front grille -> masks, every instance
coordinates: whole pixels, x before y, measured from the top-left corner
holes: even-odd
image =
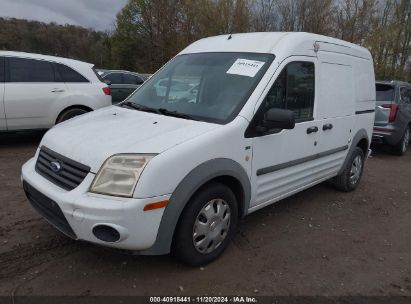
[[[42,146],[40,150],[35,169],[41,175],[53,183],[57,185],[66,190],[72,190],[82,183],[82,182],[89,172],[91,168],[87,166],[72,160],[53,151],[44,146]],[[52,164],[59,166],[53,168],[56,170],[52,170]]]
[[[73,239],[77,238],[74,232],[70,226],[63,213],[57,204],[57,203],[52,200],[44,195],[27,183],[28,182],[23,181],[23,187],[27,197],[30,202],[40,215],[41,215],[50,223],[66,235]]]

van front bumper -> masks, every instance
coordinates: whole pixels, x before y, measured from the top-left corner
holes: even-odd
[[[50,223],[62,232],[74,239],[83,240],[110,247],[127,250],[140,251],[148,249],[155,243],[158,231],[163,214],[165,208],[143,211],[145,205],[170,199],[170,195],[147,198],[122,198],[90,193],[88,190],[94,178],[94,174],[89,173],[81,184],[76,188],[70,191],[65,190],[50,182],[35,171],[35,158],[31,158],[22,168],[22,180],[24,189],[28,198],[35,209]]]

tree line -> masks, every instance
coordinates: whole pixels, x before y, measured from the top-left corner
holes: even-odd
[[[110,41],[110,34],[99,32],[72,25],[59,25],[52,23],[48,24],[41,22],[10,18],[0,18],[0,50],[18,51],[58,56],[82,60],[93,63],[99,66],[111,66]]]
[[[129,0],[125,7],[117,14],[115,26],[110,32],[103,33],[70,25],[61,25],[12,19],[0,19],[0,49],[19,50],[64,56],[83,60],[95,63],[98,67],[127,69],[147,73],[154,72],[187,45],[196,40],[209,36],[231,33],[262,31],[306,31],[335,37],[367,47],[373,54],[377,79],[395,79],[411,81],[411,0],[406,0]]]

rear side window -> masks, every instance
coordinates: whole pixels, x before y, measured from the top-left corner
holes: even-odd
[[[8,59],[9,71],[9,82],[54,82],[54,71],[51,63],[47,61],[31,59],[21,58],[14,58],[12,57]]]
[[[142,84],[143,82],[143,81],[140,77],[130,74],[123,74],[123,83],[126,84]]]
[[[111,84],[123,84],[123,78],[121,73],[111,73],[104,77],[105,80],[109,80]]]
[[[376,84],[376,100],[379,101],[393,101],[394,99],[394,87],[390,85],[380,84]]]
[[[411,93],[410,89],[406,88],[407,87],[402,87],[400,90],[400,96],[401,102],[407,104],[411,104]]]
[[[3,57],[0,57],[0,82],[4,82],[5,80],[5,74],[4,59]]]
[[[293,62],[288,64],[278,77],[264,100],[265,112],[272,108],[278,108],[292,110],[295,116],[296,122],[301,122],[313,119],[314,94],[315,82],[314,64],[310,62]]]
[[[56,69],[58,76],[58,80],[62,82],[73,83],[80,83],[89,82],[86,78],[66,65],[55,63],[54,65]]]

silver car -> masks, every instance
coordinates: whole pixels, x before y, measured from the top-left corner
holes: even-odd
[[[395,154],[402,155],[407,151],[410,139],[411,115],[411,84],[405,82],[395,81],[376,81],[376,107],[375,120],[373,134],[373,143],[389,144],[392,147]]]

